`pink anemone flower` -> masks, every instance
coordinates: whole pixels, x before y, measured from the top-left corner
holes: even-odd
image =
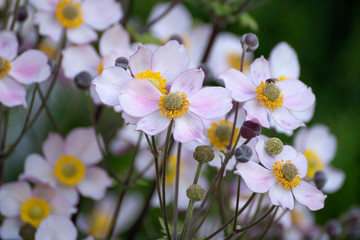
[[[0,34],[0,102],[6,106],[11,107],[19,105],[27,106],[26,101],[26,88],[21,84],[28,84],[45,81],[50,75],[50,68],[48,64],[46,55],[37,50],[28,50],[17,57],[18,51],[18,42],[15,33],[10,31],[1,31]]]
[[[64,29],[65,27],[67,39],[72,43],[81,44],[88,43],[97,40],[98,36],[96,32],[104,30],[114,23],[118,22],[121,18],[123,14],[119,3],[112,0],[32,0],[29,1],[36,7],[38,11],[35,15],[35,24],[39,26],[39,31],[41,35],[44,35],[49,37],[56,41],[60,39],[63,27]]]
[[[263,193],[268,192],[272,203],[291,210],[294,208],[294,198],[300,203],[306,206],[312,211],[320,209],[324,207],[324,201],[327,196],[325,195],[314,186],[306,181],[302,180],[306,175],[307,171],[307,161],[304,155],[298,152],[293,148],[291,146],[285,145],[281,153],[277,155],[273,156],[267,153],[265,149],[265,140],[258,137],[258,142],[256,146],[256,152],[262,165],[262,166],[252,161],[245,163],[238,163],[236,167],[237,169],[234,173],[241,176],[250,190],[254,192]]]
[[[291,79],[284,81],[280,81],[272,79],[272,75],[270,71],[269,62],[263,57],[255,60],[250,67],[250,79],[244,74],[234,69],[230,69],[220,74],[220,79],[224,81],[227,89],[231,90],[233,99],[239,102],[243,102],[247,120],[251,120],[258,123],[264,127],[269,128],[272,119],[281,127],[288,130],[293,130],[301,126],[304,126],[304,122],[294,116],[294,112],[300,112],[308,109],[315,103],[315,97],[311,89],[304,84],[299,80],[295,79]]]

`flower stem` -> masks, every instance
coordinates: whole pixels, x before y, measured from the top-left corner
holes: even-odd
[[[186,215],[185,220],[182,231],[180,238],[180,240],[185,240],[187,236],[187,233],[189,229],[189,224],[192,216],[193,210],[193,209],[195,202],[192,200],[190,200],[190,201]]]
[[[20,3],[20,0],[17,0],[15,4],[15,6],[13,18],[12,22],[10,26],[10,29],[8,30],[13,31],[14,29],[16,20],[17,20],[18,11]]]
[[[223,21],[217,18],[214,18],[213,21],[212,31],[209,39],[207,43],[207,45],[201,61],[201,63],[206,63],[210,54],[212,48],[214,44],[216,37],[221,31],[223,27]]]
[[[237,192],[236,202],[235,215],[233,216],[237,216],[238,208],[239,207],[240,193],[241,177],[242,176],[238,176]],[[237,223],[237,217],[234,217],[233,231],[237,230],[236,229]]]
[[[259,240],[263,239],[270,228],[273,222],[278,210],[279,206],[276,206],[275,210],[271,219],[266,228],[258,240]]]
[[[181,156],[181,149],[182,145],[179,141],[178,146],[177,158],[176,167],[176,171],[175,188],[174,207],[174,220],[173,227],[174,225],[173,236],[174,240],[178,239],[177,238],[177,230],[178,212],[178,201],[179,183],[180,166]]]

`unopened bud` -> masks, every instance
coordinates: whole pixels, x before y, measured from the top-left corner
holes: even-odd
[[[252,155],[252,151],[251,147],[250,147],[246,145],[239,146],[241,147],[236,148],[234,153],[235,157],[238,162],[245,163],[249,161]]]
[[[200,201],[204,198],[205,192],[205,190],[200,186],[196,184],[192,184],[187,190],[186,193],[188,198],[193,201],[195,202]]]
[[[200,163],[206,163],[212,161],[214,158],[215,157],[213,149],[211,148],[212,147],[207,145],[197,146],[193,154],[194,159],[198,161]]]
[[[169,40],[170,42],[170,40],[174,40],[178,42],[180,44],[185,44],[183,42],[183,38],[182,40],[181,36],[174,34],[176,35],[172,35]]]
[[[245,121],[242,126],[240,130],[241,136],[246,139],[250,139],[254,137],[259,135],[261,131],[261,126],[258,124],[254,122],[250,121]]]
[[[338,220],[332,219],[334,220],[330,220],[326,225],[326,231],[328,235],[332,238],[336,237],[340,235],[342,231],[342,228]]]
[[[283,149],[283,143],[279,138],[275,138],[269,138],[266,143],[265,146],[266,151],[271,155],[277,155],[281,153]]]
[[[28,16],[27,11],[25,6],[20,6],[18,9],[17,19],[19,22],[23,22],[27,17]]]
[[[245,49],[245,47],[247,52],[251,52],[255,51],[258,47],[259,46],[259,42],[257,36],[255,34],[251,33],[247,33],[242,36],[240,41],[244,49]]]
[[[127,58],[123,57],[118,57],[115,61],[115,66],[120,67],[121,67],[126,70],[128,67],[129,62]]]
[[[314,176],[314,182],[317,188],[321,190],[323,188],[327,181],[327,177],[325,173],[322,171],[317,171]]]
[[[34,240],[35,238],[35,236],[36,228],[35,228],[30,224],[26,224],[22,225],[19,231],[19,235],[21,236],[23,240]]]
[[[81,72],[75,76],[75,82],[76,86],[80,89],[84,89],[84,90],[88,89],[91,85],[92,81],[92,79],[91,75],[87,72],[83,71],[84,72]]]

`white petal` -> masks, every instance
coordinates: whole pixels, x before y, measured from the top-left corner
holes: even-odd
[[[161,132],[166,129],[169,125],[170,123],[170,119],[166,118],[160,114],[160,111],[154,111],[154,112],[146,116],[141,118],[136,124],[136,130],[141,130],[147,134],[151,135],[152,136],[157,134]]]
[[[286,208],[290,210],[293,210],[294,206],[294,198],[290,190],[285,189],[282,185],[278,185],[276,182],[270,189],[269,194],[271,201],[274,205],[279,205],[283,208]]]
[[[293,193],[296,200],[300,203],[308,207],[310,210],[315,211],[323,208],[324,206],[324,202],[327,196],[325,195],[314,186],[304,181],[301,181],[299,186],[298,186],[293,189]]]
[[[144,46],[140,43],[137,50],[129,59],[129,67],[133,76],[137,77],[136,76],[143,71],[151,70],[152,56],[152,51],[148,48]]]
[[[64,140],[62,136],[56,133],[49,133],[48,137],[47,138],[43,143],[42,148],[42,153],[43,151],[45,157],[49,162],[53,164],[58,161],[61,155],[64,155],[65,151],[64,146]]]
[[[256,86],[259,86],[261,82],[264,82],[264,84],[266,80],[272,77],[270,71],[269,62],[262,56],[259,58],[255,59],[253,63],[251,64],[250,71],[251,79]]]
[[[39,33],[42,35],[48,36],[49,37],[53,40],[57,42],[60,38],[61,37],[62,29],[63,29],[61,25],[55,17],[54,13],[40,11],[35,14],[34,18],[34,23],[38,25],[39,27]]]
[[[179,91],[180,93],[184,93],[189,97],[190,97],[200,90],[202,86],[204,78],[204,72],[200,69],[188,69],[180,74],[175,80],[171,87],[171,91]]]
[[[68,28],[66,29],[67,33],[67,39],[71,42],[77,44],[84,44],[92,42],[97,40],[98,36],[96,32],[94,30],[84,24],[76,28]]]
[[[283,128],[289,130],[294,130],[299,127],[304,126],[306,125],[301,121],[295,118],[294,115],[292,115],[291,111],[284,107],[280,107],[279,109],[274,109],[274,111],[270,111],[271,118],[272,116],[275,121],[277,125],[278,124]]]
[[[194,140],[198,141],[199,142],[203,142],[205,137],[204,137],[202,133],[204,128],[204,126],[201,120],[195,115],[189,112],[186,116],[182,116],[181,118],[176,118],[175,120],[174,133],[174,139],[177,141],[184,143]]]
[[[270,126],[270,124],[268,118],[268,108],[265,107],[261,105],[259,105],[257,100],[252,100],[245,103],[243,107],[245,109],[246,113],[246,120],[250,120],[259,124],[263,126],[264,127],[269,128]]]
[[[342,187],[343,184],[345,179],[345,176],[344,172],[331,166],[328,166],[323,170],[327,178],[326,182],[322,190],[323,191],[327,193],[333,193],[335,192]]]
[[[270,66],[273,77],[277,78],[282,77],[284,77],[294,79],[298,79],[300,75],[300,67],[297,55],[295,51],[290,45],[285,42],[281,42],[275,46],[271,52],[269,58]]]
[[[44,240],[76,240],[77,238],[77,232],[76,228],[72,222],[71,221],[71,220],[62,215],[50,215],[50,216],[42,220],[37,230],[35,235],[35,239]]]
[[[16,57],[18,52],[18,43],[17,38],[14,32],[10,31],[1,31],[0,34],[0,55],[10,61]]]
[[[130,48],[130,37],[128,33],[126,31],[120,24],[117,24],[112,27],[106,30],[101,37],[99,42],[99,46],[100,52],[102,56],[107,55],[116,50],[122,48]]]
[[[20,228],[23,223],[20,219],[21,218],[5,218],[2,223],[2,225],[0,229],[0,238],[5,239],[3,240],[10,239],[8,240],[15,239],[21,239],[19,232]]]
[[[0,188],[0,210],[1,214],[7,217],[14,217],[19,216],[22,203],[27,199],[31,197],[31,189],[29,184],[25,182],[15,182],[11,183],[5,184]]]
[[[112,181],[104,170],[98,167],[92,167],[86,169],[86,174],[83,180],[77,184],[79,190],[82,195],[96,200],[100,200],[104,195],[106,191],[107,187],[111,186],[112,182]]]
[[[53,186],[55,186],[57,181],[54,174],[53,173],[53,166],[40,155],[38,154],[31,154],[29,155],[28,155],[25,161],[24,172],[20,177],[20,179],[23,179],[30,180],[37,183],[48,183],[52,185]]]

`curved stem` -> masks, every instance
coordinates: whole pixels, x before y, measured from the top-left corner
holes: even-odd
[[[263,239],[270,228],[273,222],[278,210],[279,206],[276,206],[276,208],[271,219],[266,228],[258,240],[259,240]]]

